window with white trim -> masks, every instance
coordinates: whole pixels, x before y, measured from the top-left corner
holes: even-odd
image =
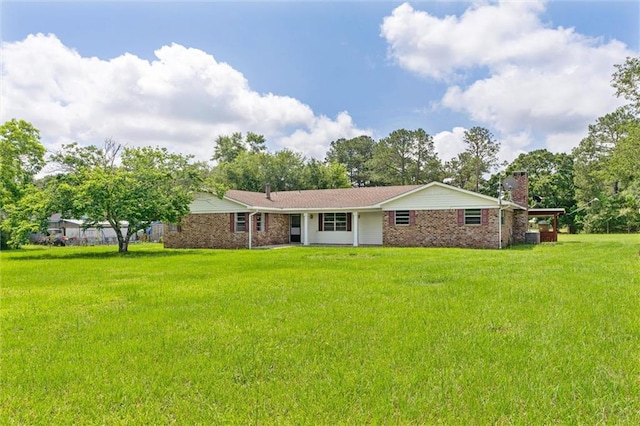
[[[347,231],[347,213],[323,213],[323,231]]]
[[[478,225],[482,224],[482,214],[481,209],[465,209],[464,214],[464,224],[467,225]]]
[[[260,232],[264,231],[263,224],[263,213],[257,213],[255,216],[256,226],[256,230]]]
[[[395,214],[395,225],[409,225],[411,224],[410,219],[410,212],[409,210],[403,211],[396,211]]]
[[[246,232],[246,213],[235,213],[235,232]]]

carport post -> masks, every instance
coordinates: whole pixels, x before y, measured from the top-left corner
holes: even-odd
[[[303,243],[304,247],[309,245],[308,232],[309,217],[309,213],[304,213],[303,216],[304,221],[304,225],[303,230],[304,228],[303,235]]]
[[[359,223],[358,216],[358,212],[352,212],[352,217],[353,225],[352,223],[353,239],[353,246],[357,246],[359,245],[358,238],[358,232],[359,234],[358,227]]]

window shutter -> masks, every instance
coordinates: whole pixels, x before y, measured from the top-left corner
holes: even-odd
[[[464,225],[464,221],[465,211],[464,209],[458,209],[457,212],[457,222],[458,226],[460,226]]]
[[[415,210],[410,210],[409,213],[409,225],[415,225]]]
[[[253,216],[253,229],[254,231],[258,231],[258,215],[261,213],[258,213]]]
[[[389,211],[388,214],[388,222],[389,226],[394,226],[395,224],[395,211]]]
[[[264,225],[263,223],[264,231],[265,232],[269,231],[268,230],[269,220],[269,215],[268,213],[264,213],[263,215],[263,219]]]
[[[318,215],[318,231],[323,231],[323,215],[324,214],[320,213]]]
[[[350,232],[352,231],[352,213],[347,213],[347,231]]]
[[[230,232],[234,232],[235,230],[235,214],[233,213],[231,213],[229,214],[230,218]]]
[[[481,221],[482,225],[488,225],[488,209],[482,209],[481,212]]]

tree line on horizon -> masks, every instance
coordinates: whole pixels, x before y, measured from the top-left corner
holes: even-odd
[[[332,141],[323,161],[307,157],[288,149],[268,152],[265,137],[251,132],[218,136],[214,142],[211,162],[196,162],[192,157],[153,147],[127,148],[108,138],[102,147],[69,144],[46,159],[39,132],[30,122],[14,119],[0,125],[0,232],[2,249],[17,247],[26,242],[29,233],[46,228],[47,219],[54,211],[67,217],[84,218],[88,227],[106,221],[118,232],[123,221],[129,222],[127,233],[119,236],[119,251],[127,252],[129,238],[155,221],[177,223],[188,211],[194,192],[206,190],[222,195],[229,189],[262,192],[268,182],[273,191],[421,184],[437,181],[496,197],[503,179],[515,171],[528,171],[530,206],[566,208],[560,222],[572,232],[636,232],[640,230],[640,58],[627,58],[624,64],[617,65],[611,81],[617,95],[629,103],[598,119],[588,129],[588,134],[571,153],[554,153],[541,149],[522,154],[510,163],[498,164],[500,144],[486,127],[473,127],[465,131],[463,138],[465,149],[451,160],[443,162],[436,153],[432,136],[421,129],[412,130],[400,129],[377,141],[367,135]],[[47,162],[58,166],[56,173],[35,179]]]
[[[349,139],[340,139],[332,141],[323,161],[312,158],[307,160],[303,155],[288,149],[272,152],[267,151],[264,137],[250,132],[245,136],[241,133],[219,136],[214,143],[213,165],[209,176],[215,181],[229,188],[251,191],[262,191],[268,182],[273,190],[327,189],[331,188],[422,184],[449,178],[453,184],[472,190],[479,191],[485,183],[484,175],[498,164],[497,156],[500,145],[486,128],[474,127],[464,132],[464,139],[467,149],[451,161],[443,163],[436,154],[433,137],[422,129],[412,130],[400,129],[377,141],[365,135]]]

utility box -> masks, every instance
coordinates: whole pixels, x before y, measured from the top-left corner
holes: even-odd
[[[538,232],[530,231],[525,233],[525,244],[540,244],[540,233]]]

